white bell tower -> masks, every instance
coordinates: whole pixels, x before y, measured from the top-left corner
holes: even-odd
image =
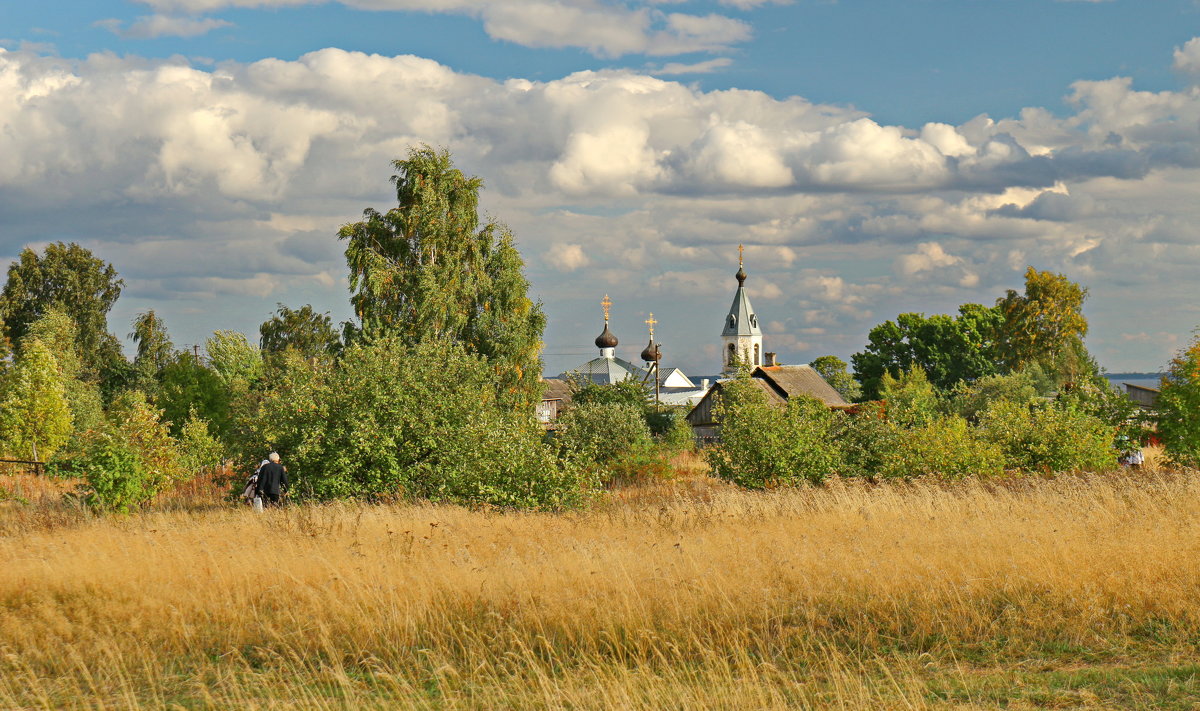
[[[757,318],[744,287],[747,276],[743,267],[744,246],[739,245],[739,269],[736,276],[738,284],[731,307],[726,317],[722,334],[722,357],[723,373],[732,375],[738,364],[750,366],[758,366],[763,364],[763,351],[762,332]]]

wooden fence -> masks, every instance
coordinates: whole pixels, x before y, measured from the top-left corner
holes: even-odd
[[[0,458],[0,474],[5,474],[9,475],[18,474],[29,474],[40,475],[45,473],[45,462],[29,460],[7,459]]]

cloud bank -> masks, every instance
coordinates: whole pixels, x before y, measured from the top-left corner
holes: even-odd
[[[594,324],[580,316],[594,293],[677,322],[675,357],[701,371],[711,334],[695,322],[698,308],[720,312],[729,295],[732,246],[744,241],[759,309],[791,334],[821,329],[821,343],[808,336],[804,346],[840,354],[859,349],[869,326],[902,310],[945,310],[964,300],[988,301],[1018,283],[1026,263],[1061,271],[1091,286],[1096,308],[1113,308],[1111,322],[1092,321],[1101,357],[1158,359],[1164,348],[1122,335],[1126,320],[1138,319],[1137,333],[1191,329],[1200,314],[1169,308],[1154,283],[1184,284],[1200,263],[1195,194],[1200,182],[1200,88],[1142,93],[1124,78],[1077,82],[1068,89],[1072,113],[1061,117],[1033,107],[1015,117],[909,127],[881,124],[859,110],[735,89],[710,92],[634,71],[585,71],[549,81],[496,80],[460,73],[420,56],[386,57],[327,48],[298,58],[200,68],[185,63],[100,54],[78,61],[0,50],[0,208],[4,256],[31,242],[72,238],[91,243],[127,277],[131,304],[174,299],[185,322],[223,328],[204,304],[244,304],[238,327],[251,331],[278,300],[304,299],[335,310],[345,301],[344,270],[334,232],[366,207],[388,205],[388,162],[419,142],[449,147],[463,170],[486,177],[486,207],[515,228],[556,330],[551,342],[588,344]],[[207,5],[178,1],[156,8],[204,10]],[[785,358],[811,358],[795,340]]]

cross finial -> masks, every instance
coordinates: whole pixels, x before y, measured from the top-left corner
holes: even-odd
[[[654,326],[659,322],[654,319],[653,313],[651,312],[648,319],[644,322],[649,326],[649,334],[652,338],[654,334]]]
[[[606,323],[609,321],[610,309],[612,303],[607,293],[601,303],[604,313],[604,319]]]
[[[743,267],[743,260],[744,246],[741,244],[738,245],[739,257],[739,267]]]

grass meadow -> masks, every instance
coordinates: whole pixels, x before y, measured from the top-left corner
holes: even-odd
[[[983,709],[987,708],[1188,709],[1200,707],[1200,473],[1147,472],[940,483],[868,484],[840,481],[824,487],[745,493],[693,472],[674,481],[616,489],[588,510],[554,515],[411,505],[298,505],[259,514],[218,501],[216,489],[198,484],[129,517],[98,517],[60,500],[61,482],[0,476],[6,501],[0,502],[0,709],[164,709]]]

